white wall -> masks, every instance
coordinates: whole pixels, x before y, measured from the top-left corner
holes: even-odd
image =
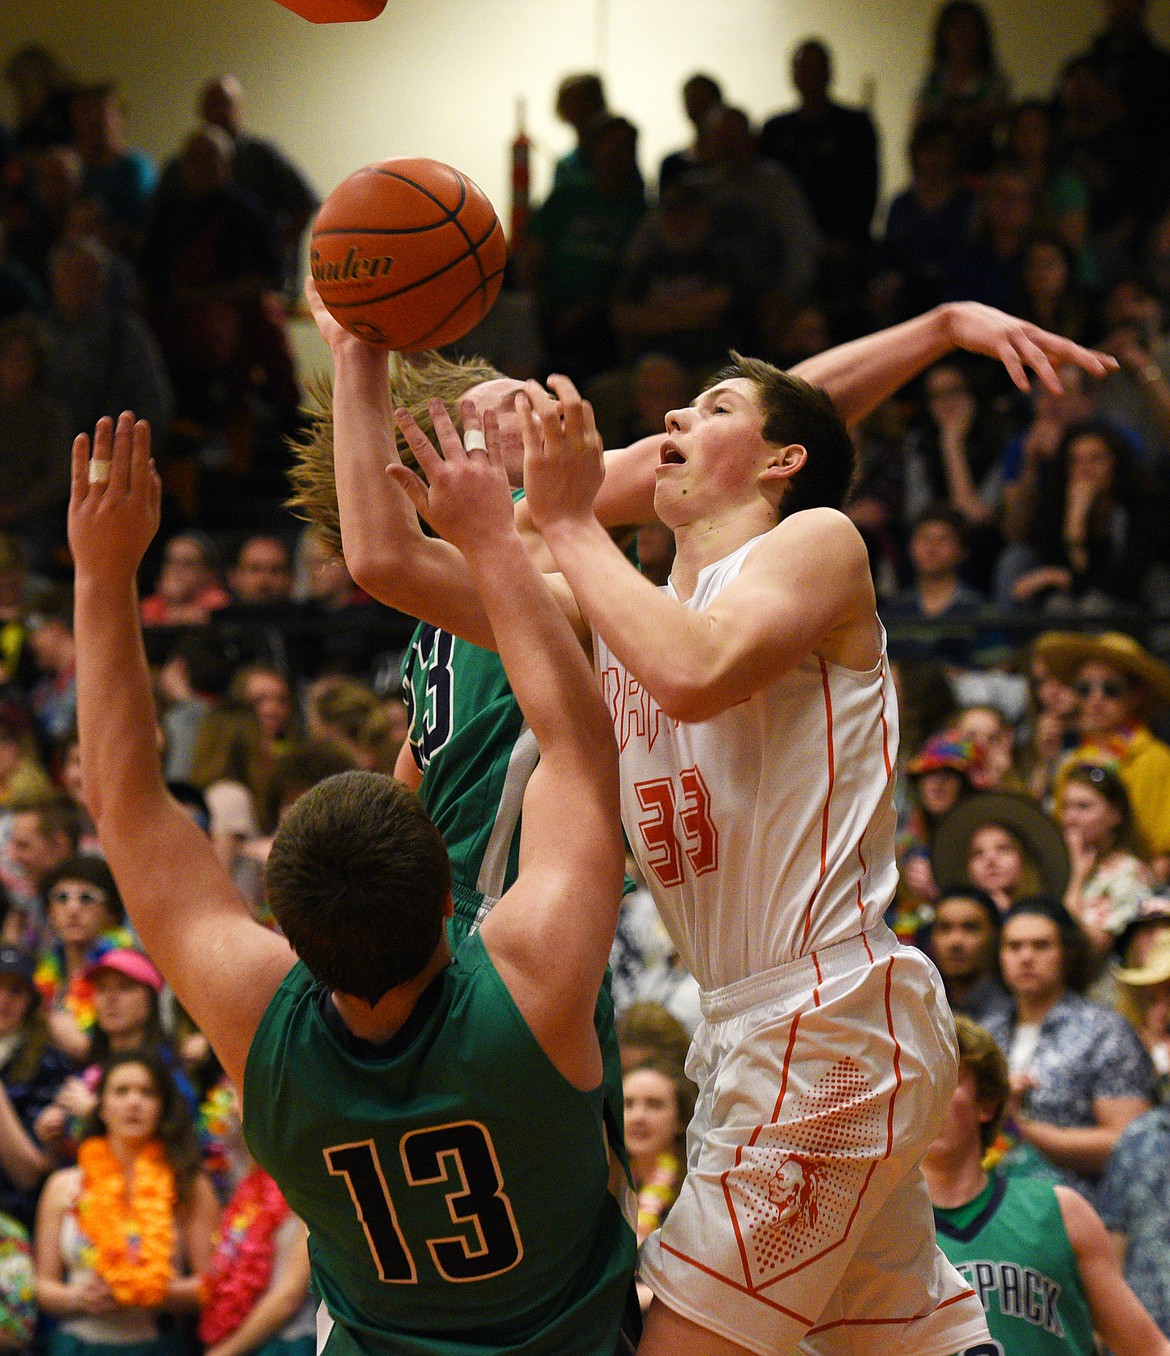
[[[552,94],[559,77],[571,70],[597,68],[606,78],[611,105],[640,125],[642,168],[652,179],[661,155],[685,141],[688,131],[677,100],[680,81],[695,69],[707,69],[725,83],[727,96],[758,117],[791,104],[787,57],[796,41],[815,32],[827,37],[836,54],[838,97],[857,103],[869,87],[882,131],[887,193],[901,187],[907,112],[925,63],[935,0],[545,0],[390,0],[380,19],[360,25],[315,26],[264,0],[11,0],[0,36],[0,63],[26,41],[47,44],[80,76],[118,79],[128,95],[131,138],[160,159],[170,155],[192,121],[197,89],[210,74],[232,69],[246,85],[251,128],[285,146],[322,192],[361,164],[395,155],[428,155],[454,163],[477,179],[503,213],[507,204],[507,156],[517,97],[527,99],[531,135],[536,139],[535,184],[543,192],[552,160],[570,145],[570,135],[551,115]],[[988,0],[1004,61],[1022,94],[1047,91],[1063,59],[1080,48],[1100,21],[1100,0]],[[1153,0],[1152,27],[1170,41],[1170,0]]]

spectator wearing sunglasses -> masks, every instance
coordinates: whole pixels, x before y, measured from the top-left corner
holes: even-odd
[[[133,938],[124,925],[124,910],[112,875],[104,860],[96,856],[81,854],[65,858],[47,876],[44,883],[45,916],[51,939],[38,959],[34,979],[44,1010],[54,1045],[71,1058],[79,1061],[88,1053],[95,1020],[94,989],[87,970],[98,949],[132,946]]]
[[[1139,847],[1161,882],[1170,879],[1170,747],[1155,737],[1148,726],[1155,710],[1170,705],[1170,667],[1159,661],[1130,636],[1115,631],[1100,634],[1050,633],[1040,638],[1035,649],[1055,676],[1072,685],[1078,701],[1077,724],[1079,742],[1058,772],[1056,786],[1058,803],[1072,766],[1084,763],[1115,768],[1128,794]]]

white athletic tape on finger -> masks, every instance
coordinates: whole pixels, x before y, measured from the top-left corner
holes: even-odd
[[[105,483],[109,481],[110,477],[111,461],[102,459],[91,459],[88,464],[88,480],[90,484]]]
[[[486,451],[486,442],[482,431],[475,429],[469,429],[464,433],[463,442],[466,451],[470,452],[474,450],[479,450]]]

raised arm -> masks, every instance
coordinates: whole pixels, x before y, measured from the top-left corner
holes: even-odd
[[[181,1001],[208,1038],[229,1075],[240,1085],[249,1047],[262,1013],[295,959],[286,942],[256,922],[203,834],[165,789],[156,744],[154,707],[139,623],[135,573],[159,523],[160,486],[150,455],[150,427],[124,412],[115,429],[108,418],[99,422],[92,442],[80,434],[73,445],[69,538],[75,564],[75,619],[79,731],[87,804],[135,929]]]
[[[546,579],[537,572],[515,529],[506,475],[497,449],[495,416],[487,412],[484,431],[489,451],[466,451],[439,402],[431,410],[443,453],[434,450],[403,410],[399,418],[430,488],[406,470],[395,472],[422,515],[462,551],[477,583],[513,691],[538,744],[541,758],[525,793],[519,876],[482,925],[481,934],[499,972],[537,1039],[566,1078],[581,1088],[595,1087],[601,1076],[601,1061],[592,1018],[616,925],[624,861],[618,802],[617,753],[610,719],[588,661]],[[591,416],[579,403],[564,415],[599,466],[601,449]],[[465,431],[475,430],[474,409],[463,410]]]
[[[948,303],[904,323],[829,349],[795,366],[792,373],[826,390],[846,425],[860,422],[909,381],[954,349],[963,349],[1001,360],[1017,386],[1028,391],[1027,368],[1033,369],[1049,389],[1061,390],[1057,367],[1071,363],[1099,378],[1118,366],[1116,360],[977,302]],[[595,502],[596,517],[607,527],[642,524],[653,520],[654,473],[664,435],[655,435],[624,448],[605,452],[606,477]]]
[[[386,605],[441,627],[474,643],[494,647],[479,598],[463,557],[449,542],[425,535],[409,498],[387,473],[388,466],[400,463],[395,437],[386,353],[349,334],[328,314],[311,280],[306,285],[306,295],[319,330],[330,347],[334,364],[333,401],[333,443],[334,473],[344,556],[351,575],[360,587]]]
[[[962,349],[1000,360],[1019,389],[1029,391],[1027,369],[1032,368],[1048,388],[1058,393],[1062,390],[1057,368],[1065,364],[1073,364],[1098,378],[1117,368],[1116,360],[979,302],[947,303],[901,324],[832,348],[793,367],[793,374],[826,390],[847,425],[861,421],[906,383],[954,349]]]

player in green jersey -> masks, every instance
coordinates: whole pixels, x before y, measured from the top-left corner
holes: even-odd
[[[1073,1190],[1043,1178],[984,1171],[983,1157],[995,1139],[1011,1094],[1006,1059],[989,1033],[966,1017],[955,1016],[961,1071],[944,1126],[921,1164],[934,1208],[939,1247],[980,1295],[994,1343],[969,1349],[961,1356],[1093,1356],[1095,1330],[1116,1356],[1170,1356],[1170,1344],[1125,1282],[1104,1225],[1089,1203]]]
[[[309,1226],[315,1286],[334,1324],[325,1349],[333,1356],[382,1352],[608,1356],[615,1351],[634,1262],[634,1236],[608,1189],[599,1046],[592,1017],[616,920],[623,864],[614,744],[608,716],[585,656],[518,537],[491,416],[484,423],[492,452],[465,452],[449,422],[443,428],[443,456],[428,457],[427,519],[464,554],[500,643],[501,660],[542,757],[527,783],[519,870],[515,881],[474,936],[452,954],[443,924],[452,911],[446,850],[417,799],[388,777],[353,772],[325,781],[305,795],[282,821],[269,862],[270,901],[288,941],[256,924],[205,839],[167,793],[159,772],[150,689],[138,621],[134,576],[158,523],[160,491],[146,426],[127,414],[74,445],[69,535],[75,561],[80,738],[90,810],[136,929],[244,1095],[245,1134],[253,1151]]]

